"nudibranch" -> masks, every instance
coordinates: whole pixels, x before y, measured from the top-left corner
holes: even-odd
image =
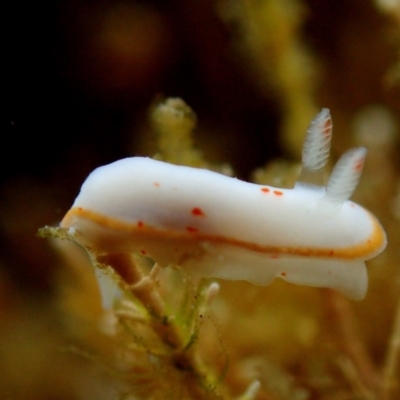
[[[174,165],[148,158],[138,157],[126,158],[96,169],[86,179],[76,200],[61,222],[61,227],[69,230],[79,244],[102,253],[138,253],[150,257],[161,266],[178,265],[190,274],[202,278],[214,277],[230,280],[245,280],[260,285],[269,284],[276,276],[296,284],[333,288],[353,299],[362,299],[365,295],[368,283],[365,261],[374,257],[383,251],[386,245],[386,235],[378,220],[369,212],[349,199],[357,185],[363,168],[366,152],[365,148],[356,148],[345,153],[335,166],[327,184],[323,186],[323,170],[328,160],[332,133],[332,125],[329,109],[323,109],[310,124],[304,146],[301,176],[292,190],[250,183],[206,170]]]

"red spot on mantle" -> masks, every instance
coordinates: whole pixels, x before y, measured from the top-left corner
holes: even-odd
[[[158,182],[153,182],[153,186],[158,187],[160,187],[160,183]]]
[[[285,277],[287,275],[286,272],[282,272],[281,275],[281,276]]]
[[[145,255],[146,253],[146,251],[142,249],[141,251],[140,251],[142,255]]]
[[[270,192],[270,189],[266,187],[264,187],[260,189],[263,193],[267,193]]]
[[[144,227],[144,223],[142,221],[138,221],[137,223],[137,227],[140,228]]]
[[[191,233],[195,233],[199,231],[197,230],[199,229],[190,226],[186,227],[187,232]]]
[[[205,215],[201,208],[197,207],[193,208],[191,212],[193,214],[191,215],[198,216],[205,216]]]
[[[273,193],[278,196],[282,196],[284,193],[283,192],[278,190],[274,190]]]

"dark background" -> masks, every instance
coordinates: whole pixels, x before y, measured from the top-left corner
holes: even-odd
[[[46,285],[46,272],[53,262],[34,236],[38,226],[57,223],[69,207],[87,174],[96,167],[120,158],[145,152],[137,143],[138,132],[143,132],[149,106],[157,96],[181,96],[198,113],[200,149],[202,140],[211,141],[215,147],[216,161],[230,161],[241,178],[247,178],[250,171],[279,155],[290,156],[280,147],[277,134],[282,117],[282,105],[277,94],[262,92],[257,81],[248,73],[250,61],[234,49],[240,33],[236,25],[224,23],[218,15],[218,1],[189,2],[184,0],[162,1],[67,1],[17,2],[9,3],[3,16],[6,32],[3,62],[6,67],[3,96],[6,112],[4,132],[1,148],[0,192],[1,196],[0,232],[3,263],[10,274],[28,286]],[[320,69],[315,104],[335,108],[345,116],[368,103],[382,103],[399,111],[398,87],[385,87],[383,76],[395,60],[397,47],[395,26],[390,19],[377,11],[372,1],[358,0],[303,1],[306,12],[298,37],[315,58]]]

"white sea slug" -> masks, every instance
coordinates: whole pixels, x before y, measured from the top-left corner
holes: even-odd
[[[386,235],[378,220],[369,212],[349,199],[358,183],[366,153],[364,148],[353,149],[344,154],[335,167],[326,186],[322,185],[323,170],[329,155],[332,127],[329,110],[323,109],[310,125],[303,151],[303,169],[299,180],[293,189],[283,189],[249,183],[206,170],[173,165],[148,158],[136,157],[123,159],[94,170],[85,181],[72,207],[61,222],[61,226],[74,234],[78,243],[100,253],[140,253],[150,257],[162,266],[179,265],[189,273],[201,278],[214,277],[230,280],[246,280],[259,285],[267,285],[276,277],[298,284],[337,289],[352,299],[362,299],[365,295],[368,283],[365,261],[378,255],[386,247]]]

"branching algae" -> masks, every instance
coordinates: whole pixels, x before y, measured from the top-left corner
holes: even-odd
[[[128,398],[153,398],[208,399],[231,398],[231,392],[222,384],[229,362],[218,333],[214,331],[214,346],[201,346],[202,341],[211,341],[210,334],[202,335],[212,301],[218,295],[219,283],[208,283],[202,278],[220,278],[228,280],[246,280],[259,285],[269,284],[275,277],[297,284],[336,289],[352,299],[363,299],[368,288],[365,261],[378,255],[386,247],[386,235],[378,220],[369,212],[349,200],[359,181],[366,153],[364,148],[351,149],[339,160],[326,186],[323,182],[323,171],[328,159],[332,132],[332,123],[329,111],[324,108],[310,125],[303,150],[302,172],[293,190],[248,183],[213,172],[139,157],[128,158],[97,169],[88,177],[73,205],[61,222],[61,228],[46,231],[53,236],[65,236],[85,248],[93,262],[101,293],[106,317],[103,329],[124,343],[122,352],[127,352],[134,385]],[[260,382],[253,379],[239,399],[254,399],[260,388]]]

